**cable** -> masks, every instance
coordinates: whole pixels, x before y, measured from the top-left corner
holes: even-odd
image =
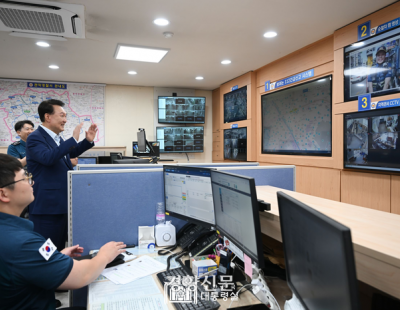
[[[159,250],[157,254],[160,255],[167,255],[169,251],[170,252],[172,253],[172,251],[174,251],[178,246],[176,243],[175,245],[170,247]]]
[[[170,262],[173,257],[181,255],[184,251],[180,251],[182,252],[175,253],[170,255],[167,260],[167,267],[166,271],[169,271],[170,267]]]
[[[254,284],[245,284],[247,285],[243,285],[239,290],[237,293],[238,298],[239,298],[239,294],[242,289],[248,286],[254,286]],[[232,302],[233,304],[233,299],[232,299],[230,304],[228,308],[231,308]]]

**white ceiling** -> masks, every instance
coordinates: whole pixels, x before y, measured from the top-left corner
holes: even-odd
[[[35,45],[36,39],[12,37],[5,32],[0,32],[0,77],[41,80],[81,82],[146,86],[191,88],[211,90],[217,88],[221,84],[242,74],[259,68],[290,53],[331,34],[336,30],[393,2],[393,0],[195,0],[63,0],[58,2],[81,4],[85,6],[86,32],[86,39],[70,39],[65,42],[49,41],[51,48],[41,48]],[[170,51],[159,64],[117,60],[113,59],[117,43],[155,47],[169,48]],[[153,24],[153,19],[163,17],[171,21],[168,26],[160,27]],[[271,39],[264,38],[263,34],[270,30],[276,31],[278,36]],[[161,34],[165,31],[173,31],[173,38],[167,39]],[[59,64],[60,70],[52,70],[47,67],[51,64]],[[224,59],[230,59],[233,64],[227,65],[219,64]],[[130,70],[138,71],[137,75],[131,76],[126,73]],[[197,75],[205,76],[203,81],[194,80]]]

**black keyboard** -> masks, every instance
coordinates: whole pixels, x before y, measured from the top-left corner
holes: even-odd
[[[178,241],[178,245],[185,249],[189,246],[197,239],[202,235],[208,232],[210,232],[210,230],[202,227],[200,226],[196,226],[188,232],[183,235]]]
[[[200,244],[190,251],[189,256],[192,257],[199,256],[205,254],[213,254],[213,250],[218,241],[218,237],[216,233],[215,233],[210,236],[202,241]]]
[[[207,292],[201,283],[197,283],[197,302],[195,302],[194,297],[191,298],[192,302],[190,303],[172,303],[177,310],[214,310],[219,309],[220,305],[217,301],[207,300],[201,300],[202,293]],[[193,277],[193,274],[182,267],[178,268],[156,274],[163,287],[165,283],[171,282],[171,279],[168,277],[175,277],[180,276],[182,280],[182,278],[188,276]],[[170,284],[168,287],[168,295],[170,292]],[[170,298],[171,301],[171,295]]]

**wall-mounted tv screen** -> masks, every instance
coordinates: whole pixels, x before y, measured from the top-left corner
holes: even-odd
[[[160,153],[176,153],[189,152],[193,153],[198,152],[203,152],[204,146],[204,130],[203,126],[192,126],[188,127],[156,127],[156,139],[160,144]]]
[[[201,124],[205,123],[205,111],[206,97],[178,97],[158,96],[158,123],[167,123],[171,124],[182,123],[190,123]]]
[[[332,76],[327,76],[318,79],[278,91],[266,94],[261,97],[262,105],[262,153],[267,154],[331,156],[332,125],[331,108]]]
[[[224,95],[224,123],[239,121],[247,119],[247,86],[243,87],[225,94]]]
[[[242,128],[228,129],[224,130],[224,159],[236,160],[247,161],[247,127]]]
[[[400,33],[400,27],[376,36],[371,37],[365,40],[344,48],[344,101],[357,100],[359,95],[370,93],[372,97],[385,95],[400,92],[400,55],[399,51]]]
[[[344,168],[390,171],[400,172],[400,142],[398,138],[399,127],[398,123],[400,111],[400,108],[391,108],[363,112],[344,114]]]

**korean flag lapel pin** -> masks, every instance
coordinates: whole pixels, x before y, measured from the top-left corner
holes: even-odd
[[[52,242],[50,238],[48,239],[47,239],[45,243],[40,247],[39,252],[44,258],[45,260],[49,260],[49,259],[56,250],[56,248],[54,244]]]

